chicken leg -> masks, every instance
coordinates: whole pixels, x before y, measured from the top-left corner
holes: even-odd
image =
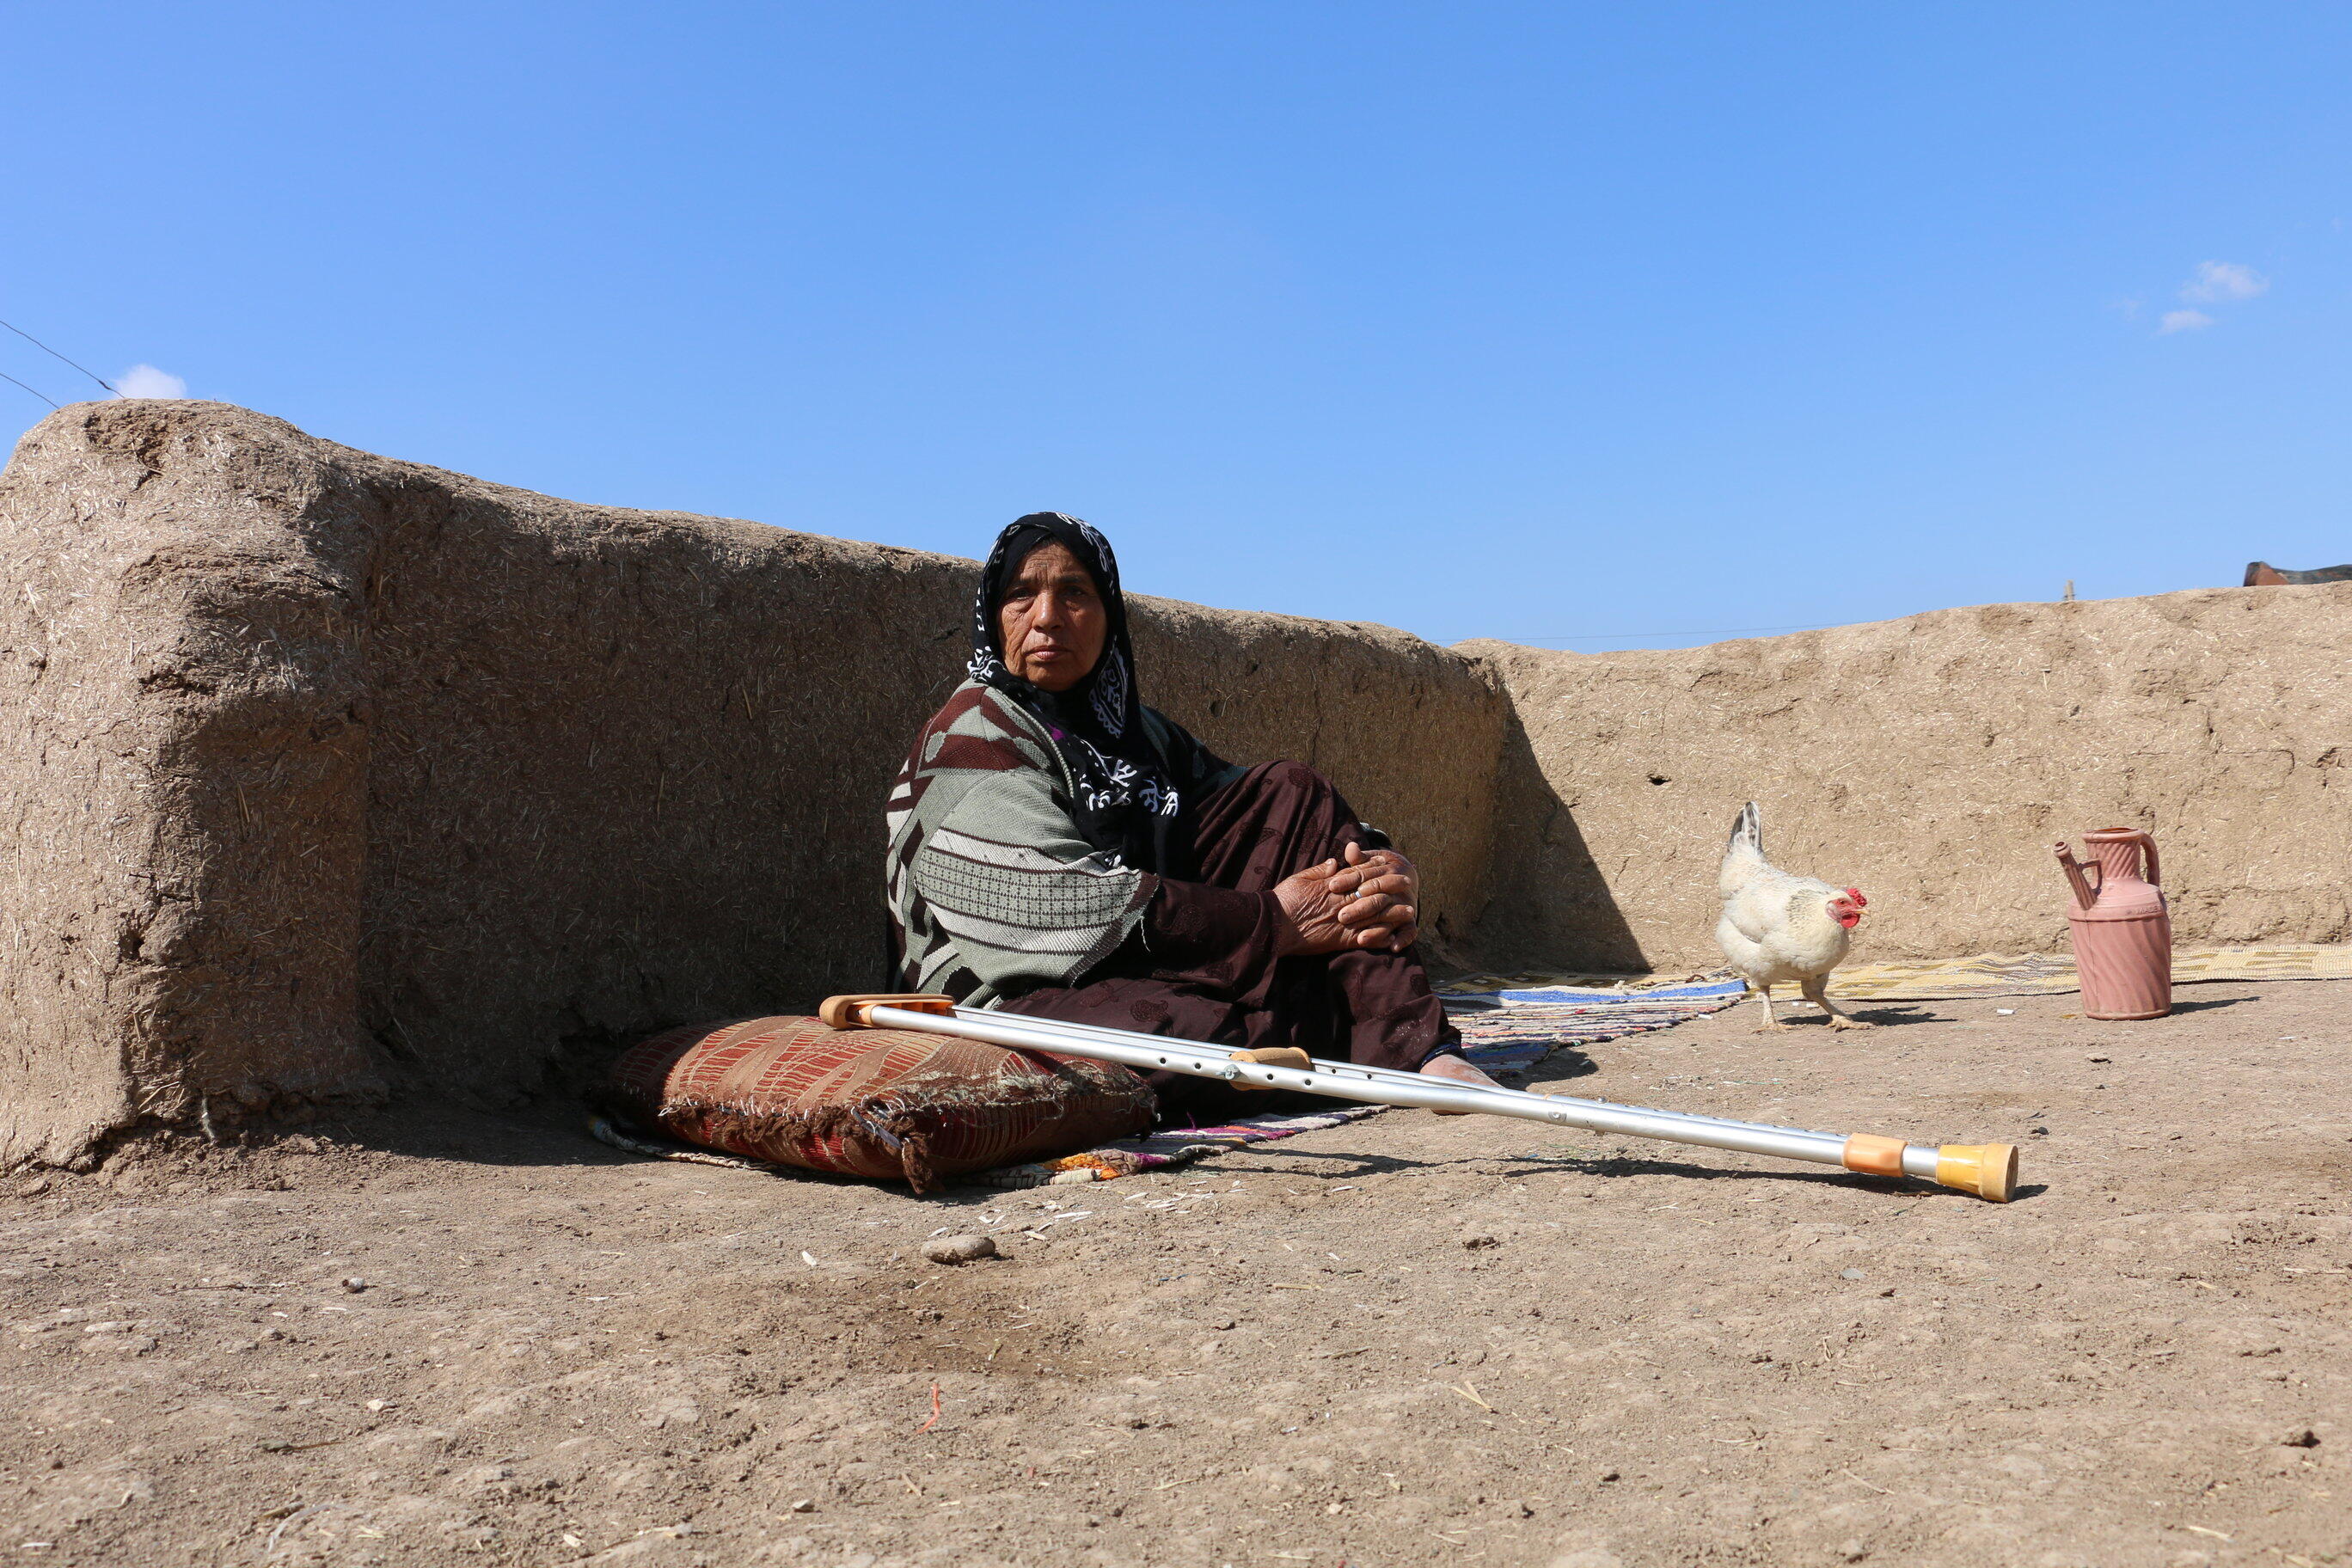
[[[1749,980],[1748,984],[1763,1006],[1765,1022],[1753,1032],[1778,1032],[1786,1030],[1788,1026],[1779,1021],[1774,1015],[1769,984]]]
[[[1826,994],[1826,976],[1816,975],[1801,980],[1800,988],[1805,999],[1822,1008],[1828,1016],[1828,1026],[1833,1029],[1869,1028],[1875,1027],[1875,1024],[1859,1018],[1831,1003]]]

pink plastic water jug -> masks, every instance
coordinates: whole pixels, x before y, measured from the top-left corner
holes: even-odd
[[[2096,863],[2085,871],[2063,841],[2056,846],[2057,856],[2075,892],[2068,914],[2085,1016],[2105,1020],[2136,1020],[2167,1016],[2171,1007],[2171,936],[2168,909],[2160,887],[2159,857],[2151,837],[2142,830],[2118,827],[2097,830],[2084,837]]]

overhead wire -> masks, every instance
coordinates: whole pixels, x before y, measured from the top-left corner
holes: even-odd
[[[0,380],[5,380],[34,395],[48,405],[54,409],[60,408],[59,405],[35,388],[12,376],[0,372]]]
[[[84,366],[73,361],[22,330],[5,321],[0,321],[0,326],[30,342],[50,355],[79,372],[110,393],[117,391],[114,386]],[[25,384],[18,381],[20,386]]]

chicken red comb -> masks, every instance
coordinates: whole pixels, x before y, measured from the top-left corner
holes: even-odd
[[[1867,907],[1868,900],[1857,888],[1850,887],[1843,890],[1847,898],[1858,907]]]

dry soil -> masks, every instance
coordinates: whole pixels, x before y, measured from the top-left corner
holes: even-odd
[[[247,1149],[176,1144],[106,1170],[10,1181],[0,1287],[0,1550],[28,1564],[1530,1564],[1573,1568],[1699,1563],[2314,1564],[2351,1559],[2351,1104],[2343,1076],[2347,984],[2199,985],[2165,1022],[2093,1024],[2071,996],[1881,1006],[1876,1032],[1754,1034],[1747,1008],[1555,1059],[1546,1077],[1577,1092],[1822,1128],[2024,1145],[2024,1194],[2012,1205],[1732,1156],[1401,1110],[1152,1180],[947,1196],[628,1159],[581,1138],[570,1119],[398,1118]],[[950,1269],[917,1256],[938,1230],[993,1229],[1009,1258]]]

